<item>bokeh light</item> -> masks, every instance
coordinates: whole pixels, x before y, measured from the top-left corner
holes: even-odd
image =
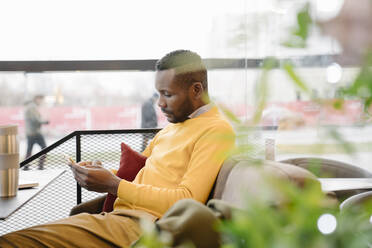
[[[329,234],[333,233],[336,229],[337,225],[337,221],[335,217],[331,214],[323,214],[318,218],[317,225],[320,232],[326,235]]]
[[[345,0],[316,0],[315,11],[316,15],[316,19],[319,21],[327,21],[337,16],[339,13],[343,5],[344,1]]]
[[[342,77],[342,68],[339,64],[335,63],[333,63],[327,67],[326,72],[327,82],[332,83],[338,83]]]

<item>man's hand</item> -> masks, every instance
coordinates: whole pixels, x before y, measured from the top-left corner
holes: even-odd
[[[102,167],[100,162],[94,162],[88,161],[86,162],[81,162],[77,164],[75,163],[69,163],[75,178],[79,185],[86,189],[90,191],[101,192],[107,192],[116,195],[119,184],[121,179],[115,175],[110,171]]]

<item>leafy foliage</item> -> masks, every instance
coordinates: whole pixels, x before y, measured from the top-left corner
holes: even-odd
[[[362,100],[363,103],[366,111],[369,112],[369,109],[372,103],[372,51],[368,51],[366,57],[365,61],[363,64],[357,77],[352,84],[340,91],[343,96],[359,99]]]
[[[244,247],[265,248],[276,248],[280,247],[291,248],[299,247],[308,248],[335,247],[342,248],[365,247],[372,242],[372,238],[370,234],[372,230],[372,225],[368,222],[368,218],[363,218],[359,211],[351,212],[340,212],[337,206],[325,196],[315,184],[308,184],[304,189],[300,189],[291,183],[286,181],[281,181],[275,178],[267,178],[270,187],[266,188],[263,195],[274,195],[281,199],[281,203],[277,205],[270,204],[267,200],[259,195],[248,195],[246,205],[243,210],[235,211],[232,220],[224,221],[219,227],[225,240],[223,248],[240,248]],[[325,226],[320,225],[321,219],[330,216],[336,221]]]
[[[298,48],[302,48],[306,47],[306,42],[309,35],[309,31],[312,23],[312,19],[310,15],[310,5],[308,2],[297,14],[297,22],[295,27],[294,27],[288,40],[282,44],[288,47]]]
[[[310,91],[307,86],[305,82],[302,81],[302,80],[295,72],[292,64],[288,62],[285,62],[283,66],[283,69],[292,80],[297,87],[304,92],[308,94],[310,93]]]

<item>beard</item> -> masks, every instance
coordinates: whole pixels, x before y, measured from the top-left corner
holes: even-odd
[[[162,112],[166,114],[167,120],[171,123],[178,123],[183,122],[188,119],[189,119],[189,115],[194,111],[193,106],[189,98],[186,98],[182,104],[181,103],[179,109],[176,113],[173,111],[168,111],[164,109],[162,109]]]

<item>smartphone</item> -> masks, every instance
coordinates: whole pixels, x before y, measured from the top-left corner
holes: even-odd
[[[76,164],[72,157],[69,156],[65,154],[63,154],[64,159],[69,163],[74,164]]]

